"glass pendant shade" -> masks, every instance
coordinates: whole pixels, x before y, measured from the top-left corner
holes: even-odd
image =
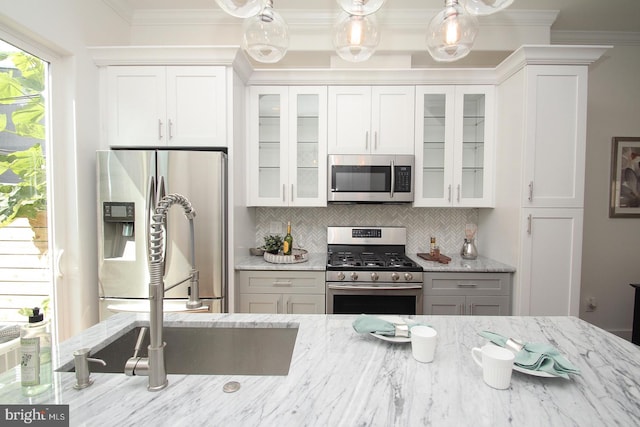
[[[264,6],[265,2],[264,0],[215,0],[221,9],[232,16],[239,18],[248,18],[257,15],[261,11]]]
[[[280,15],[271,8],[272,1],[268,1],[267,5],[262,12],[253,17],[246,19],[243,25],[243,35],[242,46],[245,51],[255,60],[262,63],[275,63],[281,60],[285,55],[289,46],[289,38],[288,25]]]
[[[380,38],[376,20],[374,16],[365,16],[341,14],[337,22],[334,27],[333,42],[336,51],[341,58],[350,62],[361,62],[370,58],[379,44]]]
[[[379,10],[383,4],[384,4],[385,0],[336,0],[339,6],[348,14],[353,15],[363,16],[372,14]]]
[[[502,10],[506,8],[512,4],[514,0],[460,0],[461,5],[470,13],[474,15],[489,15]]]
[[[457,0],[446,0],[444,9],[437,14],[429,23],[427,35],[427,49],[430,54],[436,61],[443,62],[451,62],[462,58],[469,54],[471,50],[479,28],[478,21],[476,17],[466,12],[463,7],[459,5]]]

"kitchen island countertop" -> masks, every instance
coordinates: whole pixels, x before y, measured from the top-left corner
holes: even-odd
[[[200,376],[169,375],[169,388],[159,392],[147,392],[147,377],[127,377],[123,374],[91,374],[96,383],[83,390],[74,390],[75,374],[54,372],[54,388],[30,400],[20,395],[18,367],[0,375],[0,401],[4,404],[46,404],[61,403],[70,405],[70,425],[104,426],[153,425],[162,426],[201,425],[248,426],[415,426],[422,425],[445,426],[537,426],[542,425],[565,426],[640,425],[640,348],[622,339],[574,317],[416,316],[416,320],[430,323],[439,333],[434,362],[422,365],[412,358],[410,344],[382,341],[370,335],[356,334],[351,325],[356,316],[309,315],[204,314],[167,313],[165,319],[166,326],[249,327],[299,327],[289,374],[285,376]],[[471,348],[486,343],[478,334],[483,329],[530,341],[552,343],[582,371],[570,379],[540,377],[514,372],[510,389],[496,390],[484,385],[480,368],[470,359]],[[83,347],[98,349],[108,339],[146,322],[146,315],[125,313],[111,317],[61,344],[58,349],[56,367],[71,361],[73,351]],[[238,381],[242,387],[235,393],[223,393],[222,386],[229,381]]]
[[[465,260],[459,255],[451,255],[451,261],[447,264],[424,260],[415,253],[408,253],[407,255],[424,269],[425,272],[479,272],[496,273],[505,272],[510,273],[515,272],[515,268],[505,264],[480,255],[476,260]],[[309,253],[307,261],[299,263],[287,264],[276,264],[265,261],[262,257],[249,255],[236,257],[235,270],[270,270],[277,271],[296,270],[325,271],[326,267],[327,253]]]

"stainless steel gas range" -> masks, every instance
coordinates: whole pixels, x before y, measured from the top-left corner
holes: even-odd
[[[405,255],[406,243],[406,227],[328,227],[328,252],[326,270],[326,308],[328,314],[423,314],[422,298],[423,290],[423,268]]]

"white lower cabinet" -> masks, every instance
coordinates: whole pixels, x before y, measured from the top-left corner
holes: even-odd
[[[424,276],[424,288],[423,307],[425,315],[511,315],[511,287],[512,277],[511,273],[459,273],[427,272]]]
[[[296,314],[325,314],[325,276],[324,271],[251,271],[240,271],[239,296],[239,311],[245,313]]]
[[[523,210],[523,220],[526,225],[522,227],[521,264],[518,270],[519,284],[516,301],[519,315],[554,316],[578,316],[579,312],[580,299],[582,238],[583,234],[583,209],[571,208],[532,208]]]

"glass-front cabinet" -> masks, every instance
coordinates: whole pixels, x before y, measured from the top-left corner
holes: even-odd
[[[248,194],[250,206],[326,206],[327,108],[326,87],[310,86],[299,87],[269,86],[252,86],[249,90],[249,142],[248,153],[249,167]]]
[[[416,90],[416,140],[415,151],[416,157],[415,206],[460,207],[491,207],[493,203],[493,151],[494,143],[493,126],[494,90],[492,86],[418,86]]]

